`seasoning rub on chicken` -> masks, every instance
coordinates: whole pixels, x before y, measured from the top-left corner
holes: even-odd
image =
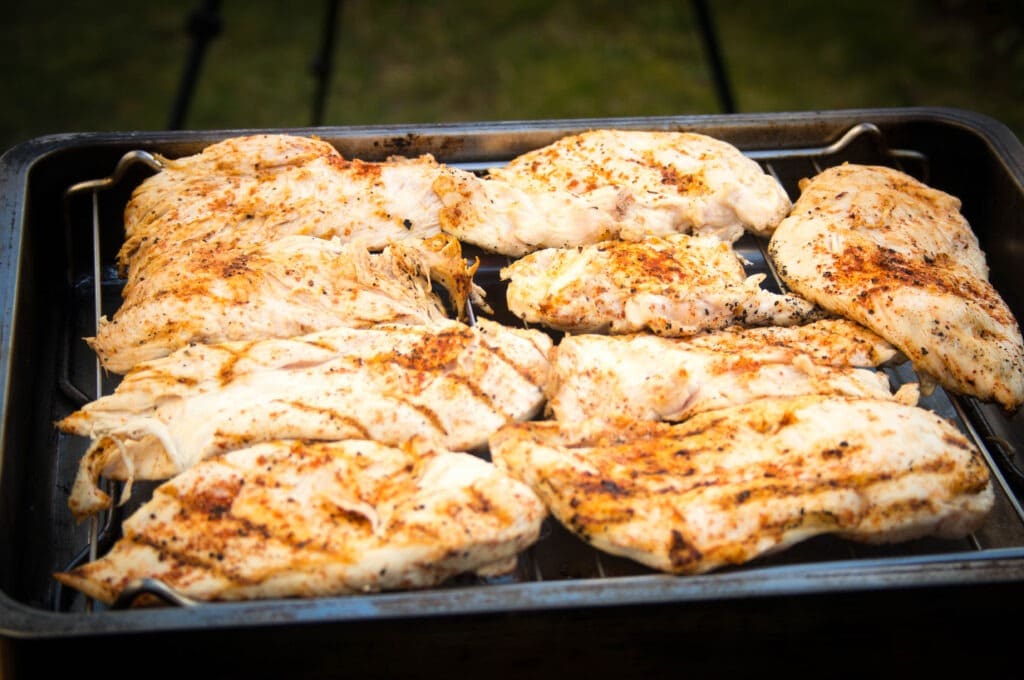
[[[161,158],[163,169],[142,182],[133,193],[124,213],[125,239],[117,257],[122,270],[148,270],[170,256],[177,256],[203,243],[218,241],[220,248],[245,246],[296,233],[348,241],[361,238],[369,248],[382,249],[391,241],[409,237],[427,238],[440,232],[437,217],[440,204],[430,187],[441,167],[429,154],[415,158],[394,157],[378,162],[344,158],[331,144],[318,138],[283,134],[258,134],[231,138],[207,146],[201,152],[179,158]]]
[[[709,136],[687,132],[599,129],[562,137],[555,142],[512,159],[506,166],[491,168],[486,178],[455,168],[446,168],[433,186],[444,205],[440,218],[443,230],[496,253],[518,256],[546,247],[575,247],[613,238],[634,240],[677,233],[699,233],[734,243],[746,230],[767,236],[790,209],[790,200],[781,185],[732,144]]]
[[[617,236],[621,227],[618,217],[595,207],[569,192],[517,186],[507,182],[483,178],[461,168],[445,167],[434,182],[433,188],[442,205],[438,217],[443,232],[490,252],[516,257],[547,247],[568,247],[599,242]]]
[[[336,328],[294,338],[188,346],[161,359],[143,363],[127,374],[113,393],[92,401],[57,423],[61,431],[93,439],[81,462],[68,505],[79,518],[109,506],[110,499],[96,484],[101,475],[116,479],[166,479],[213,455],[263,441],[285,438],[320,440],[362,438],[395,444],[415,435],[430,435],[449,449],[470,451],[485,447],[488,436],[507,422],[530,419],[542,409],[552,340],[540,331],[508,328],[481,318],[474,327],[453,320],[428,325],[383,325],[367,329]]]
[[[558,420],[569,421],[626,416],[638,419],[680,421],[702,412],[740,404],[764,397],[824,394],[898,400],[905,403],[917,403],[916,385],[904,385],[894,396],[887,375],[873,368],[896,358],[896,352],[884,341],[856,324],[830,319],[796,327],[734,328],[687,338],[664,338],[648,334],[613,336],[589,334],[567,336],[557,345],[546,390],[548,397],[547,412]]]
[[[476,265],[467,265],[457,239],[441,234],[429,238],[394,241],[378,254],[359,241],[345,243],[304,235],[291,235],[268,242],[224,250],[211,245],[191,253],[185,266],[168,267],[148,272],[143,284],[131,283],[125,290],[123,304],[110,319],[101,316],[95,338],[85,338],[106,369],[122,375],[140,362],[161,357],[189,344],[297,336],[340,325],[358,328],[384,323],[428,323],[464,314],[467,298],[486,309],[482,293],[472,280]],[[433,289],[434,281],[446,288],[451,310]]]
[[[747,276],[742,262],[732,246],[713,237],[679,234],[663,237],[653,237],[637,242],[614,240],[577,248],[545,249],[522,257],[502,269],[499,275],[509,282],[506,295],[509,310],[524,321],[575,333],[609,332],[615,334],[648,331],[664,336],[685,336],[734,325],[790,325],[804,323],[824,316],[817,306],[795,295],[779,295],[761,287],[765,274]]]
[[[923,380],[934,380],[949,390],[997,402],[1010,411],[1024,402],[1024,344],[1015,316],[988,279],[986,259],[956,197],[933,188],[904,173],[886,167],[845,164],[825,170],[812,179],[801,182],[801,196],[769,241],[768,251],[784,283],[796,293],[837,314],[859,322],[885,338],[905,354]]]
[[[512,571],[518,554],[536,541],[547,511],[532,490],[476,456],[451,452],[415,437],[396,448],[365,440],[311,443],[274,440],[203,461],[155,490],[153,497],[123,523],[123,535],[108,554],[71,571],[54,575],[59,581],[105,603],[112,603],[135,578],[158,578],[184,596],[202,600],[240,600],[260,598],[310,597],[438,586],[454,575],[475,572],[488,577]]]
[[[823,533],[870,543],[897,542],[929,535],[950,539],[964,537],[983,523],[995,500],[985,459],[954,425],[928,410],[885,400],[804,396],[766,399],[698,415],[680,424],[636,420],[520,423],[504,427],[490,438],[493,462],[533,487],[559,522],[598,549],[671,573],[695,574],[744,563]]]
[[[519,155],[505,166],[491,169],[490,177],[520,186],[567,191],[619,216],[624,228],[619,237],[633,240],[676,233],[710,234],[732,243],[746,230],[766,237],[791,209],[790,199],[778,181],[733,145],[723,140],[694,132],[597,129],[561,138],[544,147]]]
[[[94,346],[109,370],[124,372],[134,361],[160,355],[170,344],[252,338],[270,329],[273,338],[327,327],[352,310],[345,293],[352,266],[328,264],[342,244],[358,241],[363,249],[376,252],[406,238],[428,239],[439,234],[438,213],[440,203],[430,187],[442,167],[429,155],[416,158],[394,157],[378,163],[344,159],[329,143],[315,138],[281,134],[261,134],[231,138],[207,147],[199,153],[175,159],[160,158],[164,168],[138,185],[124,212],[125,239],[117,255],[120,272],[125,278],[122,310],[109,322],[102,320]],[[296,243],[301,237],[332,240],[337,243]],[[309,299],[312,292],[323,293],[316,301]],[[311,309],[321,304],[321,315]]]

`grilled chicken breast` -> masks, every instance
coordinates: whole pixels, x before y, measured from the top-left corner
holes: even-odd
[[[794,295],[778,295],[760,287],[765,275],[747,276],[740,258],[729,244],[711,237],[678,234],[635,242],[617,240],[571,249],[544,249],[518,259],[500,271],[501,278],[509,282],[506,295],[509,310],[524,321],[574,333],[628,333],[648,330],[661,336],[685,336],[733,325],[787,325],[803,323],[822,316],[820,308]]]
[[[816,364],[868,368],[902,364],[906,359],[895,347],[872,331],[859,324],[843,318],[823,318],[804,324],[791,326],[731,327],[722,330],[703,333],[685,338],[685,345],[740,354],[748,352],[765,352],[775,350],[786,352],[798,351],[808,354]]]
[[[617,238],[636,240],[679,233],[698,233],[732,243],[746,230],[763,235],[769,234],[792,206],[787,195],[779,183],[731,144],[695,133],[613,130],[595,130],[565,137],[545,147],[521,155],[502,168],[491,168],[485,178],[455,167],[445,167],[432,186],[443,205],[438,217],[443,231],[489,251],[516,257],[545,248],[569,248]]]
[[[457,574],[475,572],[492,575],[513,570],[517,554],[536,541],[546,510],[532,490],[473,455],[449,452],[416,437],[398,448],[367,441],[322,442],[272,441],[204,461],[156,489],[152,498],[123,523],[123,536],[106,556],[68,572],[55,574],[59,581],[103,602],[112,603],[135,579],[157,578],[187,597],[210,600],[324,596],[434,586]]]
[[[946,538],[962,538],[982,524],[995,500],[983,455],[949,422],[925,409],[884,400],[805,396],[764,399],[695,416],[680,425],[638,420],[522,423],[503,427],[489,440],[494,463],[531,486],[563,525],[597,548],[670,573],[694,574],[743,563],[823,533],[871,543],[894,542],[930,535]]]
[[[511,256],[520,256],[546,247],[569,247],[600,242],[617,236],[621,228],[621,217],[597,208],[569,192],[518,186],[505,181],[486,179],[459,168],[445,167],[431,186],[443,205],[438,214],[441,229],[463,241],[491,252]]]
[[[733,329],[696,336],[700,343],[693,343],[687,338],[663,338],[648,334],[609,336],[590,334],[566,336],[557,347],[546,391],[548,396],[547,413],[558,420],[569,421],[625,416],[638,419],[680,421],[702,412],[737,405],[763,397],[820,394],[881,399],[893,399],[916,404],[916,388],[904,388],[895,398],[885,373],[873,370],[876,361],[887,356],[885,341],[871,342],[872,333],[849,324],[830,324],[785,328]],[[829,356],[825,349],[844,346],[849,352]],[[881,346],[881,353],[868,349]]]
[[[201,244],[217,241],[221,249],[269,241],[289,234],[303,234],[346,241],[360,238],[369,248],[382,249],[391,241],[409,237],[427,238],[440,232],[437,216],[440,204],[431,187],[441,167],[430,155],[413,158],[395,157],[381,163],[344,159],[330,143],[314,138],[281,134],[260,134],[232,138],[210,145],[197,154],[176,159],[160,158],[165,168],[142,182],[132,195],[124,214],[125,241],[119,252],[119,265],[129,273],[129,287],[145,273]]]
[[[1000,403],[1011,411],[1024,402],[1024,346],[1017,320],[989,281],[985,258],[976,237],[960,210],[960,201],[901,172],[880,166],[842,165],[828,169],[801,185],[801,196],[770,240],[768,250],[781,278],[790,289],[826,309],[865,325],[903,351],[923,379],[933,379],[949,390]]]
[[[543,406],[552,340],[540,331],[507,328],[483,318],[473,327],[451,320],[427,326],[381,325],[368,330],[339,327],[295,338],[189,346],[160,359],[141,364],[126,375],[113,393],[89,403],[57,423],[61,431],[93,439],[81,463],[69,503],[73,513],[80,518],[108,506],[111,500],[96,485],[101,474],[116,479],[164,479],[185,470],[206,457],[262,441],[285,438],[320,440],[363,438],[396,444],[416,434],[428,434],[453,451],[484,448],[488,435],[507,422],[532,418]]]
[[[294,239],[278,245],[280,239],[303,236],[334,240],[342,244],[358,240],[364,249],[377,251],[405,238],[427,239],[440,234],[437,214],[441,204],[430,187],[441,167],[432,157],[394,158],[378,163],[344,159],[331,145],[319,139],[280,134],[235,137],[209,146],[199,153],[177,159],[160,158],[164,169],[143,181],[133,193],[124,213],[125,240],[118,254],[118,266],[126,280],[122,293],[125,319],[115,319],[116,328],[100,328],[94,345],[111,370],[122,372],[135,360],[159,356],[167,343],[256,337],[244,329],[251,324],[255,333],[280,325],[273,337],[284,336],[317,317],[322,320],[306,329],[310,331],[333,323],[339,310],[324,308],[322,315],[309,311],[310,299],[300,303],[295,288],[300,273],[310,288],[328,291],[319,301],[328,306],[336,289],[328,277],[345,276],[337,267],[314,273],[339,245],[308,244],[296,249]],[[113,353],[127,350],[108,346],[121,343],[137,348],[115,359]],[[259,270],[269,266],[271,280],[259,281]],[[275,294],[291,298],[266,305]],[[254,306],[245,302],[261,287]],[[287,309],[298,302],[308,310]],[[184,304],[192,312],[181,318]],[[231,330],[225,337],[218,334],[229,326]]]
[[[189,344],[297,336],[340,325],[358,328],[384,323],[429,323],[464,314],[467,297],[483,304],[483,294],[472,282],[475,265],[468,265],[455,238],[440,234],[425,240],[409,239],[394,242],[379,253],[372,252],[361,242],[342,243],[301,234],[234,249],[203,248],[191,254],[186,267],[170,267],[149,273],[145,285],[146,295],[129,294],[111,319],[101,317],[95,337],[86,339],[106,369],[122,375],[140,362],[161,357]],[[431,286],[435,281],[447,287],[451,311]]]
[[[676,233],[697,233],[715,236],[732,243],[746,230],[761,235],[768,235],[790,210],[790,200],[780,184],[734,146],[722,140],[691,132],[598,129],[566,136],[545,147],[517,156],[504,167],[490,169],[490,178],[527,188],[567,191],[607,213],[615,215],[623,227],[618,237],[633,240]]]

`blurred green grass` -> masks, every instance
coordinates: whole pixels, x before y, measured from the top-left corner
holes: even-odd
[[[645,2],[529,0],[504,4],[449,0],[422,2],[351,0],[341,3],[324,124],[333,125],[717,113],[720,109],[689,2],[663,0]],[[897,0],[753,2],[749,0],[709,0],[738,111],[749,112],[909,106],[952,106],[986,113],[1007,124],[1019,137],[1024,129],[1024,2],[1005,0]],[[185,23],[199,2],[145,3],[110,0],[103,2],[9,3],[6,22],[0,28],[0,70],[6,105],[0,108],[0,149],[39,135],[60,132],[155,130],[166,128],[192,42]],[[322,40],[324,2],[247,1],[222,4],[223,29],[207,51],[184,126],[194,130],[309,126],[313,121],[314,76],[310,67]]]

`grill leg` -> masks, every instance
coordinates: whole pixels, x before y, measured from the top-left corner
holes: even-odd
[[[311,71],[317,79],[312,111],[312,125],[317,126],[322,124],[329,82],[333,61],[334,44],[337,26],[337,21],[341,0],[326,0],[326,14],[323,25],[323,34],[320,49],[311,65]]]
[[[730,83],[726,71],[711,13],[706,0],[691,0],[703,46],[721,108],[726,113],[732,113],[736,111],[735,103]]]
[[[192,37],[192,46],[185,67],[177,95],[173,104],[168,124],[168,129],[175,130],[183,128],[187,111],[194,92],[200,68],[208,45],[223,30],[223,23],[220,13],[221,0],[206,0],[189,15],[187,29]]]

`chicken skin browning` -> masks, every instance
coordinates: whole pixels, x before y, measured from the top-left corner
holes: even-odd
[[[981,526],[993,506],[994,494],[984,458],[953,424],[927,410],[886,400],[804,396],[766,399],[698,415],[680,424],[633,420],[523,423],[505,426],[491,437],[490,446],[495,464],[532,486],[561,524],[598,549],[671,573],[695,574],[744,563],[823,533],[870,543],[903,541],[927,535],[959,539]]]
[[[923,380],[933,380],[952,391],[996,402],[1011,411],[1024,402],[1024,344],[1015,316],[989,281],[986,261],[977,239],[961,212],[959,199],[928,186],[904,173],[883,166],[844,165],[831,168],[802,183],[802,192],[789,217],[781,223],[769,242],[768,252],[785,284],[793,291],[832,312],[865,325],[903,351]]]

